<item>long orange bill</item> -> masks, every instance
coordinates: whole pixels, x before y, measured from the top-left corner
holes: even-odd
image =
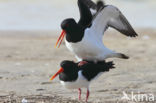
[[[66,33],[65,30],[62,30],[61,34],[58,39],[56,43],[55,48],[58,46],[58,48],[59,48],[61,44]],[[58,44],[59,42],[59,46]]]
[[[50,80],[52,80],[58,75],[65,70],[61,67],[57,73],[50,78]]]

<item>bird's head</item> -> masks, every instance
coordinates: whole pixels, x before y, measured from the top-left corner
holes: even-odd
[[[53,75],[50,80],[52,80],[58,75],[63,72],[66,73],[75,72],[78,66],[77,65],[77,64],[72,61],[65,60],[60,63],[61,68],[58,70],[58,72]]]
[[[61,24],[62,31],[59,37],[55,46],[56,48],[57,46],[57,45],[59,46],[58,47],[60,47],[61,44],[63,39],[66,34],[68,35],[72,35],[73,31],[74,31],[78,24],[76,22],[73,18],[71,18],[63,20],[63,22]],[[59,44],[59,45],[58,44],[58,42]]]
[[[70,19],[66,19],[62,21],[61,26],[62,30],[66,31],[67,33],[70,29],[71,28],[75,25],[77,25],[76,21],[72,18],[68,18]]]

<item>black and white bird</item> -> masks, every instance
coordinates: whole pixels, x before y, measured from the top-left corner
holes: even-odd
[[[107,62],[103,61],[96,63],[92,62],[88,62],[88,63],[81,66],[78,66],[78,63],[76,63],[72,61],[66,61],[68,60],[61,62],[60,67],[61,65],[61,67],[57,73],[53,76],[51,78],[52,81],[58,74],[59,76],[59,77],[61,84],[67,88],[68,89],[78,89],[79,91],[79,101],[81,98],[81,88],[87,88],[86,101],[87,102],[89,95],[89,88],[90,82],[99,76],[104,72],[108,72],[110,69],[114,68],[114,66],[113,62]]]
[[[121,33],[127,36],[131,37],[135,37],[138,35],[137,34],[129,23],[125,17],[117,7],[110,5],[106,5],[101,9],[98,12],[95,17],[93,17],[90,11],[88,6],[82,2],[84,0],[78,0],[78,2],[80,13],[80,19],[78,23],[72,18],[66,19],[61,23],[62,32],[56,44],[56,46],[59,44],[58,48],[59,47],[64,37],[64,35],[66,39],[65,40],[66,47],[73,53],[74,53],[78,61],[82,61],[85,60],[97,62],[98,61],[102,61],[108,58],[117,57],[117,58],[128,59],[129,57],[121,53],[118,53],[109,49],[103,44],[103,40],[102,40],[104,32],[106,31],[108,27],[111,27],[117,30]]]

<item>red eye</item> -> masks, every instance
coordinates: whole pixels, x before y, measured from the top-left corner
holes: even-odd
[[[70,24],[66,24],[66,27],[70,26],[68,25]]]

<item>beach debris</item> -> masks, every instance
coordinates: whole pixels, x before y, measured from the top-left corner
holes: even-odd
[[[143,38],[141,39],[145,40],[149,40],[151,38],[147,35],[145,35],[141,37]]]
[[[53,84],[52,83],[52,82],[42,82],[41,85]]]
[[[30,72],[34,73],[36,71],[33,70]]]
[[[2,79],[4,78],[0,76],[0,79]]]
[[[44,91],[46,89],[36,89],[36,91]]]
[[[27,101],[24,97],[21,102],[24,103],[28,103],[28,99]]]
[[[45,66],[49,66],[49,63],[45,63]]]
[[[16,67],[17,66],[23,65],[19,62],[15,63]]]

